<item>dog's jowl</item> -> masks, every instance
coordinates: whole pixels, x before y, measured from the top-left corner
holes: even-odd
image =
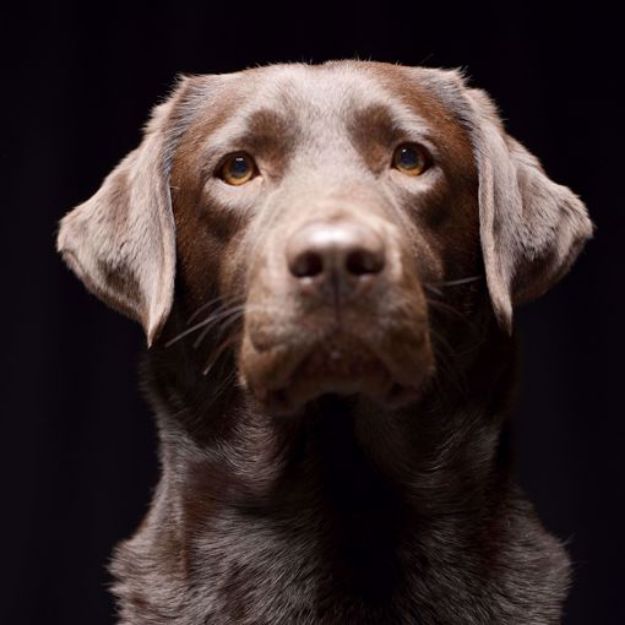
[[[136,534],[117,548],[112,565],[121,625],[333,624],[556,624],[569,583],[569,562],[560,542],[545,531],[514,480],[502,439],[514,377],[513,307],[546,292],[568,269],[593,230],[584,206],[571,191],[549,179],[534,156],[505,132],[493,102],[456,72],[347,60],[319,65],[276,65],[229,74],[183,77],[169,98],[155,109],[141,144],[115,168],[94,196],[62,219],[57,247],[70,267],[95,295],[143,325],[149,346],[143,371],[159,428],[162,476],[147,517]]]

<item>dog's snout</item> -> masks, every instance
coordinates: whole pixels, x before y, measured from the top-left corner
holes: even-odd
[[[311,278],[320,284],[331,280],[346,284],[357,283],[361,277],[379,274],[385,267],[385,251],[383,239],[371,228],[363,224],[348,222],[311,222],[294,233],[288,242],[286,251],[289,270],[292,276],[300,279]]]

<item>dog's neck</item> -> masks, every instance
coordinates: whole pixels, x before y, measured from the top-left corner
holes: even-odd
[[[505,622],[520,623],[529,609],[557,612],[564,589],[561,582],[536,577],[536,569],[550,573],[567,565],[559,546],[544,533],[510,480],[503,422],[510,386],[513,356],[508,339],[484,342],[498,353],[477,353],[453,387],[434,382],[418,404],[392,413],[362,399],[319,398],[295,418],[265,416],[233,385],[219,398],[182,382],[194,371],[190,362],[171,368],[172,356],[160,360],[156,349],[147,370],[157,391],[163,477],[143,530],[119,550],[114,566],[123,607],[129,605],[129,594],[136,591],[145,567],[158,562],[159,578],[168,589],[167,603],[179,601],[200,589],[202,598],[193,609],[215,618],[210,623],[300,622],[296,618],[321,596],[339,617],[307,621],[313,623],[356,623],[393,622],[400,602],[407,602],[423,623]],[[492,594],[508,592],[512,573],[525,584],[553,584],[549,606],[518,605],[518,621],[510,605],[492,606]],[[549,564],[542,569],[527,565],[527,552]],[[443,608],[431,606],[452,590],[459,592]],[[494,616],[492,621],[480,616],[487,608]],[[260,621],[248,620],[260,612]]]

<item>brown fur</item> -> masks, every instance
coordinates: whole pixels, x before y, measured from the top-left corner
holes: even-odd
[[[98,296],[143,324],[151,344],[143,373],[159,426],[163,475],[147,518],[134,537],[117,548],[113,566],[122,624],[365,624],[382,623],[543,625],[557,623],[568,582],[568,560],[559,542],[545,532],[513,480],[504,433],[514,378],[513,305],[540,295],[564,274],[593,230],[582,203],[569,190],[549,180],[534,157],[506,133],[488,96],[467,86],[458,72],[348,61],[315,66],[271,66],[227,75],[183,78],[171,97],[157,109],[142,145],[115,170],[95,196],[63,219],[57,245],[72,268]],[[218,175],[227,154],[250,152],[261,174],[242,186],[228,186]],[[419,177],[391,167],[394,149],[407,142],[423,145],[432,163]]]

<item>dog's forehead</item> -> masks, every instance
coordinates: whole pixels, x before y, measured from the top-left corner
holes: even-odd
[[[257,87],[250,101],[251,106],[269,106],[300,113],[302,116],[333,113],[339,115],[349,112],[355,105],[362,106],[385,103],[391,105],[392,98],[373,71],[367,71],[365,64],[334,63],[320,66],[309,66],[297,64],[272,66],[241,73],[240,81],[253,80]],[[390,65],[387,75],[391,76],[393,72]]]
[[[300,141],[313,141],[319,144],[340,141],[349,131],[353,132],[358,127],[408,127],[435,135],[443,131],[441,122],[448,112],[433,88],[432,74],[420,75],[417,69],[387,64],[352,61],[344,61],[315,66],[299,64],[276,65],[248,70],[218,77],[217,84],[209,82],[204,108],[205,131],[218,143],[234,136],[257,133],[273,133],[278,136],[292,133]]]

